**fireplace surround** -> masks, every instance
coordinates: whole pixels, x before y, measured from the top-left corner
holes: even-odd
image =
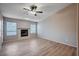
[[[18,28],[18,38],[19,40],[23,39],[27,39],[30,38],[30,28]]]

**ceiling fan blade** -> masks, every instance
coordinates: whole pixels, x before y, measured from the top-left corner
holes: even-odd
[[[43,11],[35,11],[38,13],[43,13]]]
[[[33,6],[30,6],[31,11],[33,11],[37,9],[37,6],[35,5],[31,5]]]
[[[23,8],[25,10],[30,11],[32,11],[26,8]]]

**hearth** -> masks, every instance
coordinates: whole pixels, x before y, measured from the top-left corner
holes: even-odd
[[[28,35],[28,29],[22,29],[21,32],[21,37],[29,36]]]

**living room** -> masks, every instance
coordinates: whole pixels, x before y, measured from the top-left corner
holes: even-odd
[[[33,3],[35,4],[31,3],[0,3],[0,25],[1,23],[0,28],[0,50],[1,48],[0,55],[3,56],[77,56],[78,43],[77,38],[77,25],[78,27],[77,20],[78,22],[77,18],[78,14],[77,16],[77,4],[75,3]]]

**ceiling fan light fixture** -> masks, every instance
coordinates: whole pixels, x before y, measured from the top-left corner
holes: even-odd
[[[32,14],[36,14],[36,12],[30,11],[28,11]]]

